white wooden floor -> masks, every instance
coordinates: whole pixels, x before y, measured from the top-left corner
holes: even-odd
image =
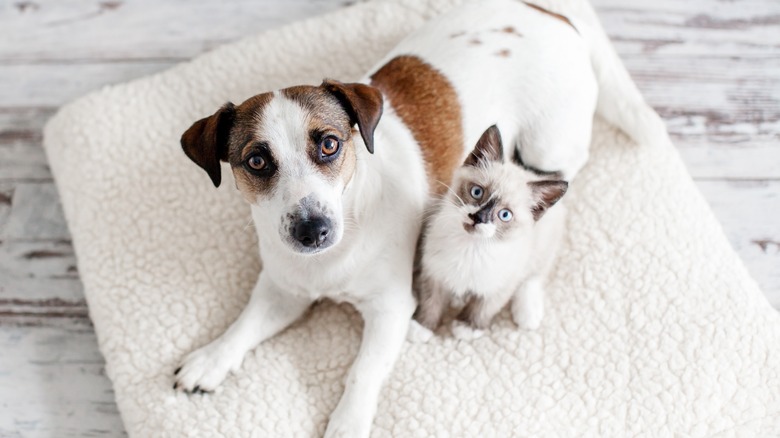
[[[0,437],[77,436],[118,436],[124,434],[88,316],[68,233],[41,145],[41,127],[60,105],[102,85],[122,81],[165,69],[222,43],[295,20],[340,8],[352,2],[341,0],[190,1],[179,0],[1,0],[0,5]],[[647,99],[663,116],[685,162],[732,243],[775,307],[780,308],[780,0],[592,0],[611,38]]]

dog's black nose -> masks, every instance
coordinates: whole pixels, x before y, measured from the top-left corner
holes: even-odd
[[[303,245],[307,247],[318,247],[326,240],[331,228],[331,221],[325,218],[318,217],[299,222],[293,229],[293,237]]]

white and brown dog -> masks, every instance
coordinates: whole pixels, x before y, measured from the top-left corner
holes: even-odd
[[[221,182],[220,161],[230,163],[237,187],[250,205],[257,232],[263,267],[245,310],[222,336],[187,356],[177,371],[175,388],[188,392],[211,391],[232,371],[239,368],[246,353],[299,318],[314,301],[323,298],[354,304],[365,320],[362,345],[347,378],[344,394],[331,416],[325,436],[365,437],[369,434],[382,384],[400,353],[415,306],[412,290],[413,263],[424,208],[446,185],[486,127],[497,124],[513,154],[527,165],[543,171],[558,171],[570,180],[587,161],[594,110],[642,143],[650,141],[662,122],[643,100],[605,40],[561,15],[515,0],[492,0],[466,3],[433,20],[402,42],[360,83],[323,82],[320,86],[297,86],[255,96],[236,106],[228,103],[211,116],[198,121],[181,137],[185,154],[206,171],[216,186]]]

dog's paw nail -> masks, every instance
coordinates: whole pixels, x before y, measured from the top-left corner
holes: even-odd
[[[174,375],[178,375],[179,371],[180,372],[182,368],[181,366],[179,367],[174,371]]]
[[[177,382],[173,384],[173,390],[176,390],[178,387],[178,382]]]
[[[198,393],[200,390],[200,386],[198,385],[196,385],[191,392],[194,393]]]

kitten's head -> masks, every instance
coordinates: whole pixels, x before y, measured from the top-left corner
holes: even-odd
[[[505,159],[499,129],[494,125],[485,131],[464,163],[454,174],[451,190],[447,195],[438,214],[452,222],[461,222],[464,232],[477,238],[494,239],[506,239],[531,228],[536,221],[565,194],[569,183],[561,180],[542,180],[534,179],[533,174]]]

